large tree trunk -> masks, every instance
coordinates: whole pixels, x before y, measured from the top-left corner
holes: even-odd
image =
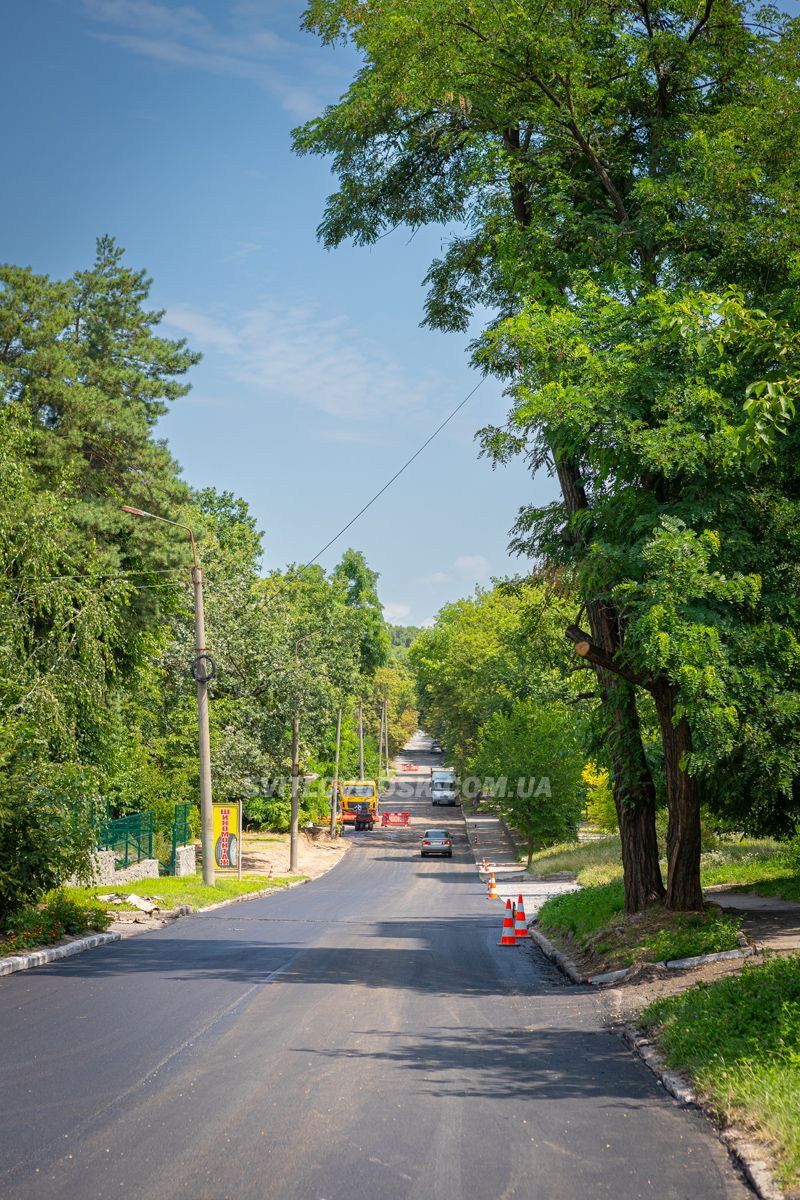
[[[623,681],[615,679],[607,690],[607,703],[612,715],[611,752],[614,781],[614,796],[621,837],[626,913],[640,912],[648,903],[663,899],[665,890],[661,874],[655,821],[656,797],[654,784],[642,743],[639,720],[633,686]]]
[[[625,913],[639,912],[650,902],[663,898],[665,891],[660,869],[655,822],[655,787],[644,751],[633,686],[611,672],[595,665],[601,699],[607,720],[611,763],[611,781],[620,830],[625,894]],[[593,640],[612,658],[619,648],[620,641],[616,610],[597,601],[586,605]],[[557,460],[557,472],[566,509],[570,516],[588,508],[588,500],[576,465],[561,455]]]
[[[697,911],[703,909],[703,897],[700,879],[701,835],[700,822],[700,799],[697,781],[680,765],[692,751],[691,730],[684,716],[677,717],[676,692],[673,686],[664,683],[653,688],[662,734],[670,825],[668,844],[668,875],[666,901],[667,908],[676,911]]]

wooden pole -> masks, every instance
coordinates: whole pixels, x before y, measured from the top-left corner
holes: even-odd
[[[359,778],[363,780],[365,776],[364,759],[363,724],[363,705],[360,700],[358,707],[359,743],[359,757],[360,771]]]
[[[335,837],[337,829],[338,803],[341,732],[342,710],[340,707],[337,713],[337,723],[334,776],[331,800],[330,837]]]
[[[290,872],[296,872],[298,868],[299,803],[299,716],[295,715],[293,720],[292,743],[291,810],[290,841]]]

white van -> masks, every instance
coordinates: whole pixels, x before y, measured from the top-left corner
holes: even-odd
[[[454,806],[460,803],[456,788],[455,771],[447,769],[433,769],[431,775],[431,801],[433,805],[449,805]]]

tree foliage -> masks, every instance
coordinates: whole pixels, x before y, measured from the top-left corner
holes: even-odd
[[[557,475],[562,499],[544,510],[522,508],[514,535],[516,547],[571,573],[586,622],[570,633],[595,671],[603,708],[625,864],[627,908],[636,908],[662,890],[655,836],[655,788],[641,738],[637,696],[652,695],[660,723],[671,824],[667,902],[678,909],[699,906],[700,801],[740,778],[734,801],[744,811],[748,789],[756,788],[752,809],[773,829],[792,821],[797,735],[789,730],[797,694],[792,540],[762,536],[764,514],[776,514],[780,532],[796,529],[796,290],[798,209],[798,23],[774,9],[739,0],[651,0],[613,5],[493,3],[313,0],[305,24],[327,41],[352,40],[365,64],[340,102],[295,133],[298,150],[331,155],[338,181],[319,230],[326,244],[373,242],[398,224],[451,223],[445,252],[430,265],[426,319],[432,327],[465,330],[476,308],[489,307],[491,322],[474,346],[477,363],[507,380],[513,405],[505,427],[483,431],[483,449],[498,464],[517,454]],[[668,545],[695,560],[713,545],[716,561],[682,581],[698,594],[669,590]]]

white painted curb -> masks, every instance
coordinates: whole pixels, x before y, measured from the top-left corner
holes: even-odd
[[[122,936],[118,933],[98,933],[63,945],[43,949],[20,955],[10,956],[0,959],[0,977],[74,956],[92,948],[120,940]]]

